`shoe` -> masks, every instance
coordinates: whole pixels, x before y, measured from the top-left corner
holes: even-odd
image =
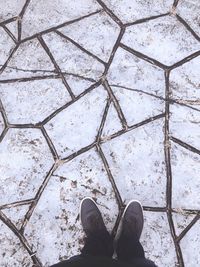
[[[118,235],[118,237],[123,235],[123,237],[133,237],[137,239],[139,241],[143,228],[144,222],[143,213],[143,209],[139,201],[133,200],[127,204],[127,205],[123,213],[121,221],[121,227],[120,231]]]
[[[88,236],[98,232],[99,233],[107,231],[104,223],[103,220],[101,213],[96,204],[93,200],[92,198],[86,197],[81,201],[80,208],[80,216],[83,229],[86,234],[86,236]]]

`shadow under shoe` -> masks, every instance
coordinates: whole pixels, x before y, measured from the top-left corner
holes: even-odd
[[[83,229],[86,235],[85,242],[85,244],[81,252],[82,256],[99,256],[112,257],[114,251],[113,246],[113,239],[108,232],[103,221],[103,219],[101,213],[98,208],[95,202],[90,198],[84,198],[82,202],[81,203],[80,216]]]

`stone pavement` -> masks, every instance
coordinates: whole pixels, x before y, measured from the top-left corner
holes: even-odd
[[[0,0],[0,244],[0,267],[48,266],[79,252],[83,242],[83,234],[78,216],[78,209],[81,198],[91,196],[97,201],[109,230],[115,233],[125,205],[131,198],[140,200],[144,208],[145,224],[141,240],[147,257],[164,267],[198,267],[200,263],[200,85],[200,2],[196,0],[134,0],[48,0]]]

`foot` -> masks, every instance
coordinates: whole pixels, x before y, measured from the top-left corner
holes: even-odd
[[[140,202],[133,200],[131,201],[130,201],[126,207],[122,216],[122,220],[120,236],[126,237],[126,236],[130,238],[131,237],[135,238],[139,241],[143,228],[144,221],[143,216],[143,210],[141,205]]]
[[[86,234],[86,236],[88,236],[98,232],[99,233],[107,231],[101,214],[96,204],[91,198],[87,197],[83,199],[80,206],[80,216],[83,229]]]

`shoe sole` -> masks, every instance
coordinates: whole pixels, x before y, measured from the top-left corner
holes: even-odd
[[[116,243],[119,238],[120,235],[122,230],[122,225],[123,219],[127,209],[132,202],[136,202],[140,205],[142,210],[142,215],[143,213],[143,208],[140,201],[136,200],[130,200],[126,206],[126,207],[123,212],[118,228],[115,236],[114,243]]]

